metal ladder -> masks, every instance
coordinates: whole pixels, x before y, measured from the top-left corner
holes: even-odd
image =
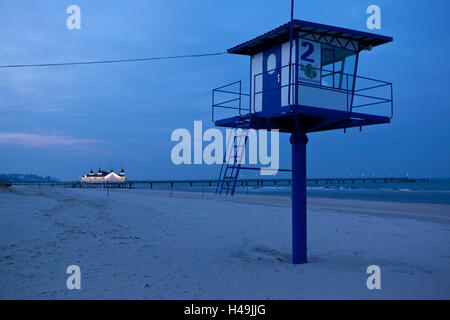
[[[225,192],[227,196],[229,194],[234,195],[235,190],[238,177],[242,162],[242,159],[245,155],[245,151],[248,138],[249,129],[250,125],[250,121],[245,123],[244,128],[240,127],[235,127],[230,135],[229,140],[233,138],[232,152],[228,152],[229,144],[230,141],[227,142],[227,150],[222,164],[216,189],[216,194],[221,194]],[[236,136],[236,134],[240,129],[240,134]],[[229,154],[228,160],[227,158],[227,154]],[[231,162],[231,157],[234,159]]]

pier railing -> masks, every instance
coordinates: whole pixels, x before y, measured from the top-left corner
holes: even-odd
[[[138,185],[145,185],[151,189],[159,185],[167,186],[172,188],[176,185],[184,185],[192,187],[198,186],[215,187],[217,183],[217,179],[190,179],[185,180],[130,180],[123,183],[86,183],[78,181],[39,182],[28,182],[16,183],[12,182],[12,185],[39,186],[75,188],[122,188],[130,189],[134,188]],[[428,178],[389,177],[388,177],[349,177],[345,178],[308,178],[306,183],[312,184],[341,185],[359,183],[406,183],[429,182]],[[237,179],[237,185],[244,186],[260,186],[289,185],[292,183],[291,178],[276,178],[272,179],[268,178],[261,179],[257,178],[250,178],[248,179]]]

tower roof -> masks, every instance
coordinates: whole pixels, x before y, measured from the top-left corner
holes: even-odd
[[[313,33],[319,35],[331,37],[337,37],[348,40],[359,41],[359,50],[368,49],[392,41],[394,38],[386,36],[370,33],[328,25],[311,22],[300,20],[293,20],[293,28],[294,32],[302,31],[306,33]],[[290,32],[290,21],[262,35],[238,45],[227,50],[228,53],[250,55],[262,51],[261,49],[268,44],[286,40],[289,40]]]

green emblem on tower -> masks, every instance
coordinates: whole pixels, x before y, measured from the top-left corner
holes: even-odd
[[[305,67],[302,63],[301,68],[301,69],[304,73],[307,78],[314,79],[317,77],[317,73],[316,71],[311,64],[309,64]]]

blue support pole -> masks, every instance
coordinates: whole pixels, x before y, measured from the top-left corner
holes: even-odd
[[[288,102],[290,108],[291,106],[291,78],[292,68],[291,69],[292,62],[292,58],[293,38],[293,18],[294,4],[294,0],[292,0],[291,3],[291,12],[290,31],[290,39],[289,66],[288,86]]]
[[[293,253],[292,260],[293,264],[307,263],[307,221],[306,198],[306,145],[308,141],[306,134],[302,131],[297,131],[291,134],[290,140],[292,147],[292,255]]]

